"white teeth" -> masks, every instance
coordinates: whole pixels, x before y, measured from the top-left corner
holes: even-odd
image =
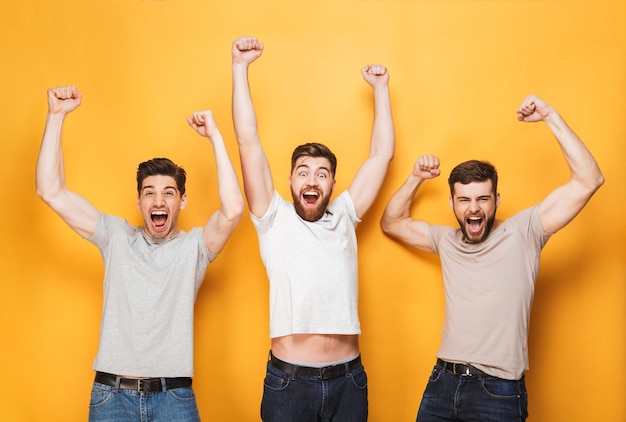
[[[156,216],[157,215],[161,216],[162,215],[167,215],[167,213],[162,211],[158,211],[154,212],[151,214]]]

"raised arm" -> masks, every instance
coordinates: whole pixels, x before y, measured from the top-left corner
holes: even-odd
[[[218,191],[221,207],[210,216],[204,227],[204,238],[206,245],[211,252],[217,253],[221,251],[242,218],[244,207],[244,203],[238,180],[231,161],[227,153],[222,136],[210,110],[194,112],[192,116],[187,118],[188,124],[201,135],[206,137],[210,140],[213,147],[215,158],[218,180]]]
[[[590,152],[579,138],[569,127],[559,114],[550,106],[535,95],[528,95],[517,110],[519,120],[525,122],[533,122],[544,121],[557,139],[566,162],[571,172],[571,177],[568,182],[552,191],[540,204],[538,209],[540,218],[545,231],[552,234],[567,225],[579,213],[599,187],[604,183],[604,178],[598,165]]]
[[[348,191],[354,203],[357,215],[360,219],[366,213],[376,198],[386,175],[388,167],[394,155],[395,137],[388,86],[389,78],[388,70],[379,64],[365,66],[361,70],[362,76],[368,84],[372,86],[374,95],[374,117],[370,145],[370,153],[368,159],[363,163],[349,187]]]
[[[432,252],[428,237],[430,224],[422,220],[413,219],[410,214],[412,205],[416,192],[425,180],[440,176],[439,163],[439,159],[431,155],[419,156],[415,164],[412,172],[404,183],[400,188],[390,199],[384,211],[380,224],[384,233],[394,239],[414,247],[425,251]]]
[[[233,79],[232,108],[234,127],[239,149],[244,188],[250,211],[253,215],[260,217],[264,215],[270,205],[274,191],[272,177],[268,161],[261,144],[258,132],[257,119],[251,96],[248,78],[248,66],[261,55],[264,47],[255,37],[241,37],[233,41],[232,50],[232,65]]]
[[[66,115],[74,110],[81,104],[82,95],[73,85],[48,89],[48,111],[45,128],[36,167],[36,194],[63,219],[71,228],[84,238],[88,237],[94,232],[99,216],[99,211],[83,197],[68,189],[65,180],[64,161],[61,141],[63,125]]]

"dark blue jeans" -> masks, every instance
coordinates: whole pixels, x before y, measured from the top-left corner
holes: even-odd
[[[368,417],[367,378],[363,365],[359,366],[351,371],[347,370],[345,375],[332,379],[324,380],[296,375],[279,370],[268,362],[266,376],[264,382],[264,391],[261,406],[261,417],[264,422],[366,422]]]
[[[520,380],[507,380],[487,375],[477,375],[469,376],[457,375],[437,365],[433,369],[424,393],[417,416],[418,422],[443,421],[486,422],[524,422],[528,416],[527,406],[528,400],[525,384],[523,376]]]

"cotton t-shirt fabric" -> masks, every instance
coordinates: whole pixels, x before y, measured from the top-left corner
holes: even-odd
[[[265,266],[270,284],[270,338],[294,334],[361,334],[358,313],[358,269],[356,227],[359,222],[349,193],[345,191],[331,202],[322,218],[314,222],[303,220],[296,212],[293,203],[285,201],[275,190],[271,204],[265,215],[260,218],[250,215],[258,234],[261,258]]]
[[[96,229],[88,240],[99,248],[104,262],[104,295],[100,334],[100,343],[93,367],[94,370],[120,375],[146,377],[170,377],[193,376],[193,339],[194,307],[197,293],[203,281],[207,266],[217,255],[210,252],[206,246],[203,237],[203,228],[197,227],[188,232],[181,231],[171,239],[156,241],[145,235],[142,228],[130,225],[126,220],[102,213],[99,218]]]
[[[544,232],[536,206],[525,210],[506,220],[490,234],[484,242],[477,244],[464,243],[461,230],[443,226],[432,226],[429,234],[431,247],[439,254],[442,266],[446,304],[441,342],[437,357],[450,362],[469,363],[491,375],[506,379],[519,379],[528,368],[528,330],[535,283],[539,269],[540,253],[551,235]]]

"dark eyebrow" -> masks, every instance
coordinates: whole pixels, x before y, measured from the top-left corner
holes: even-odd
[[[305,168],[310,170],[310,166],[307,164],[299,164],[295,169],[295,170],[299,170],[301,168]],[[323,170],[329,173],[330,173],[330,169],[328,167],[324,166],[321,166],[316,168],[316,171]]]
[[[492,194],[488,194],[490,195],[481,195],[476,197],[477,200],[487,199],[491,199],[493,197]],[[471,198],[467,196],[456,196],[455,199],[460,200],[470,200]]]
[[[144,186],[141,191],[143,192],[144,190],[149,189],[155,189],[155,186],[151,185],[146,185],[148,186]],[[167,190],[172,189],[176,191],[177,191],[177,187],[175,186],[167,186],[162,190]]]

